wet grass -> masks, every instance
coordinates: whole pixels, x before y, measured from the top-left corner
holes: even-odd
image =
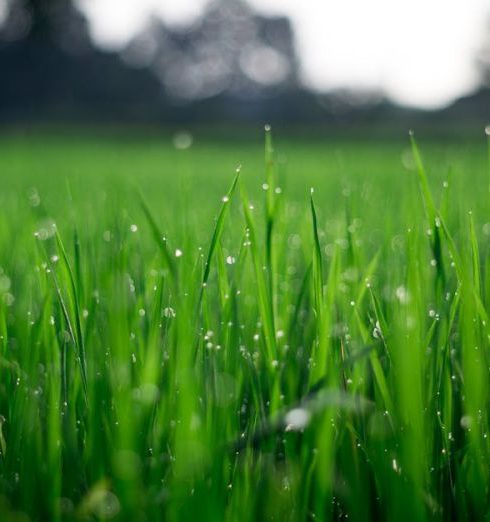
[[[341,140],[279,140],[275,149],[268,131],[264,147],[260,140],[238,143],[197,138],[191,147],[188,138],[143,140],[32,136],[0,139],[0,417],[0,519],[5,520],[360,520],[486,520],[490,515],[489,478],[490,452],[489,427],[490,285],[489,160],[486,139],[418,144],[413,136],[384,143]]]

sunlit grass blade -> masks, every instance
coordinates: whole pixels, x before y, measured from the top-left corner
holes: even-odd
[[[318,231],[317,216],[312,193],[310,196],[310,205],[313,233],[313,261],[312,265],[313,281],[315,300],[315,306],[318,319],[321,322],[321,312],[323,305],[323,267],[321,249]]]

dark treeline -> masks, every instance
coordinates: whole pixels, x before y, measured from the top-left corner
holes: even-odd
[[[395,107],[378,94],[361,95],[344,92],[322,95],[309,92],[300,85],[292,27],[286,17],[270,18],[256,15],[243,0],[216,0],[210,4],[200,20],[187,29],[170,28],[156,18],[119,53],[102,51],[91,43],[86,17],[68,0],[9,0],[6,18],[0,30],[0,122],[45,121],[164,123],[248,123],[265,122],[308,124],[381,124],[388,121],[410,125],[434,122],[444,126],[456,121],[485,122],[490,121],[490,96],[487,86],[441,113],[427,113]],[[490,84],[489,63],[484,49],[481,59],[483,80]]]

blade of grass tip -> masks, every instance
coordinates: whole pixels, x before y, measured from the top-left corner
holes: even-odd
[[[323,270],[321,250],[318,232],[317,220],[317,216],[313,199],[313,189],[311,189],[310,198],[310,205],[312,220],[314,245],[313,260],[313,279],[316,311],[318,320],[321,320],[320,316],[322,308],[323,298]]]
[[[436,212],[434,203],[430,189],[425,168],[423,164],[419,149],[417,145],[413,131],[411,130],[409,134],[412,151],[417,170],[419,182],[422,194],[426,215],[430,226],[432,227],[435,222]]]
[[[266,263],[268,270],[270,276],[268,280],[270,294],[272,294],[275,287],[273,264],[273,245],[272,240],[274,225],[276,211],[275,198],[274,160],[273,155],[272,137],[271,125],[265,125],[265,161],[266,187]]]
[[[80,361],[82,375],[82,379],[85,391],[87,394],[87,370],[86,355],[83,335],[82,332],[80,307],[79,302],[78,292],[72,268],[70,264],[62,241],[58,231],[56,230],[55,235],[58,248],[62,255],[62,258],[67,271],[70,283],[72,295],[75,321],[76,343]]]
[[[230,188],[226,196],[223,197],[222,204],[216,223],[210,243],[206,260],[205,265],[201,288],[200,297],[199,301],[201,301],[203,292],[209,277],[213,255],[220,239],[223,231],[226,215],[232,198],[239,179],[241,167],[237,167],[236,171],[236,175]]]
[[[140,206],[150,227],[151,232],[156,243],[162,255],[165,264],[170,272],[175,283],[176,281],[176,266],[172,255],[170,251],[166,240],[155,220],[148,206],[141,193],[137,192],[139,200]]]

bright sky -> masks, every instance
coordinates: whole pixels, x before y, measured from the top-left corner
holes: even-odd
[[[290,16],[293,25],[305,85],[320,90],[344,87],[370,89],[379,88],[393,100],[403,104],[424,107],[440,107],[476,87],[478,79],[475,64],[475,55],[483,40],[490,15],[490,0],[249,0],[250,4],[260,13]],[[198,17],[209,0],[77,0],[89,17],[94,38],[102,45],[113,47],[121,46],[140,30],[151,13],[156,13],[168,22],[184,24]]]

